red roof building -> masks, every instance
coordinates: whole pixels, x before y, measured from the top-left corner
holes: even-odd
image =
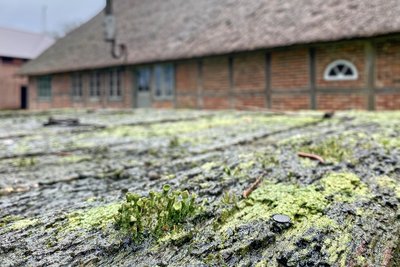
[[[31,33],[18,30],[3,28],[0,27],[0,109],[14,109],[27,108],[28,102],[28,80],[26,77],[17,75],[17,72],[23,63],[35,58],[39,55],[46,49],[54,43],[53,39],[43,34]]]

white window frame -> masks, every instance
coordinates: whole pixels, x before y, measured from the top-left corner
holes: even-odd
[[[101,90],[102,88],[102,73],[99,72],[101,71],[91,71],[89,79],[90,79],[89,84],[89,97],[96,100],[100,98],[101,98],[102,94]]]
[[[108,71],[109,94],[109,98],[112,100],[120,100],[122,99],[123,87],[123,71],[120,69],[112,69]]]
[[[37,93],[39,100],[49,101],[52,97],[52,77],[48,75],[46,76],[44,76],[38,77],[37,82]]]
[[[175,67],[171,62],[166,64],[160,64],[154,65],[153,69],[154,81],[154,90],[153,95],[156,100],[171,100],[174,98],[175,90]]]
[[[326,68],[324,74],[324,80],[329,81],[351,81],[358,80],[359,76],[358,71],[355,65],[351,62],[347,60],[339,59],[341,60],[336,60],[329,64]],[[348,68],[352,70],[353,74],[354,75],[346,75],[342,73],[338,73],[337,76],[333,77],[329,75],[330,73],[337,65],[344,65]]]
[[[71,75],[71,79],[72,95],[74,99],[75,100],[81,100],[83,97],[83,77],[82,73],[76,72],[78,73],[74,73]]]

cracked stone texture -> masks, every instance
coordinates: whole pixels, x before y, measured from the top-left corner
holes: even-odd
[[[280,114],[265,112],[154,111],[137,110],[133,111],[68,111],[0,113],[0,266],[384,266],[391,267],[400,266],[400,214],[398,210],[400,198],[400,113],[375,113],[351,112],[337,113],[332,119],[324,120],[322,114],[315,112]],[[165,183],[175,188],[197,193],[199,203],[206,199],[204,211],[189,219],[174,232],[168,232],[157,240],[149,235],[138,243],[115,225],[113,217],[128,190],[145,196],[152,190],[159,191]],[[57,118],[79,118],[82,125],[75,127],[43,127],[49,116]],[[314,153],[324,157],[328,161],[324,164],[296,156],[299,151]],[[291,217],[291,225],[282,227],[271,219],[274,212]],[[241,195],[260,176],[264,181],[246,200]],[[235,196],[235,202],[226,201],[227,196]]]

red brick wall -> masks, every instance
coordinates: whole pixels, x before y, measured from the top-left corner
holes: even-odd
[[[376,48],[376,89],[379,93],[376,95],[376,99],[375,104],[377,110],[400,110],[400,41],[385,41],[387,42],[377,43]],[[385,88],[392,90],[397,90],[397,92],[387,92],[389,93],[380,92]]]
[[[310,108],[310,95],[306,93],[302,94],[294,93],[281,94],[285,91],[292,91],[309,90],[309,58],[307,49],[286,49],[279,51],[275,51],[271,53],[271,88],[272,92],[271,99],[271,108],[279,110],[301,110]]]
[[[186,62],[180,62],[176,64],[176,90],[177,94],[186,93],[196,93],[198,84],[198,77],[197,62],[195,61],[188,61]]]
[[[366,84],[365,69],[365,51],[364,44],[356,43],[348,43],[350,44],[333,45],[320,47],[316,49],[316,83],[317,87],[322,88],[341,88],[345,89],[354,88],[360,89],[365,88]],[[351,81],[326,81],[324,78],[324,74],[326,69],[329,64],[340,59],[347,60],[354,64],[358,71],[359,76],[357,80]]]
[[[198,107],[198,105],[197,96],[193,95],[177,95],[177,108],[183,108],[194,109]]]
[[[152,107],[155,108],[170,109],[174,108],[174,102],[172,101],[155,101],[152,103]]]
[[[212,58],[207,58],[203,60],[203,89],[205,93],[210,94],[216,94],[220,93],[225,94],[229,92],[230,85],[229,78],[228,57],[214,57]]]
[[[176,68],[175,67],[176,73],[176,108],[186,108],[193,109],[198,108],[198,104],[199,102],[197,98],[198,88],[199,88],[198,79],[199,75],[198,70],[198,65],[197,61],[190,60],[192,61],[182,61],[175,64]]]
[[[379,94],[376,97],[376,109],[379,110],[400,110],[400,91],[399,93]]]
[[[285,50],[273,52],[271,54],[271,85],[273,90],[300,89],[305,89],[309,87],[309,74],[308,67],[309,69],[308,50],[306,49],[292,49],[288,50]]]
[[[21,86],[27,86],[28,82],[27,78],[19,76],[16,74],[18,70],[23,63],[20,59],[14,59],[14,61],[9,63],[3,63],[0,57],[0,109],[19,109],[21,106]]]
[[[266,79],[265,74],[265,53],[250,53],[248,54],[235,56],[234,61],[234,92],[265,92],[265,83]]]
[[[266,100],[265,95],[260,94],[258,95],[253,95],[249,94],[251,95],[237,95],[235,98],[234,104],[234,108],[241,109],[261,108],[265,108],[265,106]]]
[[[204,108],[207,109],[228,109],[231,107],[229,99],[226,97],[215,97],[207,96],[205,97],[204,98]]]
[[[67,108],[71,106],[71,92],[70,75],[68,74],[58,74],[60,75],[56,75],[52,76],[52,105],[57,108]]]
[[[383,88],[400,87],[400,41],[396,42],[392,41],[393,42],[386,42],[377,44],[376,63],[376,69],[377,73],[376,78],[376,86],[378,89]]]
[[[324,94],[326,93],[317,95],[318,109],[325,110],[337,110],[360,109],[366,109],[367,105],[367,99],[366,95],[360,94],[338,94],[340,93],[332,94]]]
[[[310,109],[310,95],[308,94],[274,94],[276,95],[272,95],[271,103],[272,105],[272,109],[281,110],[303,110]]]
[[[266,107],[266,101],[265,90],[266,86],[265,57],[265,53],[261,52],[241,54],[235,56],[233,62],[233,92],[234,96],[233,103],[233,107],[239,109],[264,108]]]

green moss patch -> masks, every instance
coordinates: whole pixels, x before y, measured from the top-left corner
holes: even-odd
[[[200,208],[196,203],[196,195],[194,194],[190,195],[188,191],[171,191],[170,185],[164,185],[162,193],[156,192],[150,192],[148,197],[141,197],[137,194],[127,193],[126,198],[126,202],[118,209],[118,213],[115,217],[117,224],[124,230],[132,234],[132,235],[135,240],[140,240],[144,235],[149,234],[156,237],[159,237],[166,233],[177,230],[178,226],[182,223],[189,217],[195,214]]]
[[[320,156],[326,161],[336,163],[344,161],[352,161],[354,157],[351,150],[348,146],[343,143],[344,138],[330,138],[318,144],[314,144],[307,146],[299,147],[299,151],[307,153],[315,154]]]

